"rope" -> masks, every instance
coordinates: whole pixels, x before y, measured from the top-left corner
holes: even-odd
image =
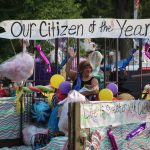
[[[16,54],[16,52],[14,46],[12,42],[12,40],[10,40],[11,45],[13,49],[15,56]]]

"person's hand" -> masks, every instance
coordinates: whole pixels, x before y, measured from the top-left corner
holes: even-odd
[[[98,94],[98,91],[96,87],[94,90],[93,88],[93,94]]]
[[[72,58],[74,58],[76,55],[74,50],[71,46],[68,50],[69,56]]]
[[[85,88],[89,89],[93,89],[93,86],[91,85],[84,85]]]
[[[147,93],[150,94],[150,86],[147,90]]]

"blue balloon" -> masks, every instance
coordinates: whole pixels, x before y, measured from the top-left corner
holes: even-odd
[[[50,107],[47,103],[42,101],[39,101],[34,103],[32,108],[31,111],[32,117],[35,121],[40,122],[45,122],[49,119],[50,115]]]

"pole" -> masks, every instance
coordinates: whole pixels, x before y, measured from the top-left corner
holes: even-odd
[[[136,0],[134,0],[134,19],[138,19],[138,11],[136,5]]]

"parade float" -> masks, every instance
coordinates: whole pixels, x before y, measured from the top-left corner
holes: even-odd
[[[84,149],[105,149],[109,150],[114,149],[150,149],[149,140],[149,127],[150,117],[149,100],[142,99],[141,97],[137,100],[129,93],[119,93],[118,73],[123,77],[126,69],[134,66],[130,63],[135,61],[133,55],[136,51],[142,52],[142,43],[138,50],[133,49],[127,58],[119,65],[117,56],[113,68],[115,69],[116,75],[115,81],[110,80],[106,82],[106,65],[105,62],[103,67],[104,77],[104,88],[99,91],[98,101],[92,102],[88,100],[78,92],[74,90],[71,90],[71,83],[66,80],[62,75],[58,74],[57,65],[55,74],[52,74],[52,68],[51,64],[45,55],[41,47],[37,44],[35,47],[44,63],[49,74],[49,82],[45,85],[25,84],[32,75],[34,70],[33,63],[34,57],[25,50],[23,52],[4,62],[0,66],[0,73],[4,76],[12,80],[18,84],[18,88],[16,92],[16,97],[12,97],[0,98],[1,115],[0,123],[3,127],[0,131],[1,139],[0,146],[6,148],[6,147],[19,146],[18,149],[23,147],[29,149],[47,149],[54,150],[71,149],[75,150]],[[5,32],[0,33],[0,38],[11,39],[45,40],[63,38],[77,38],[79,43],[79,39],[90,38],[145,38],[149,38],[149,25],[150,19],[104,19],[85,19],[51,20],[14,20],[4,21],[0,23],[0,26],[4,28]],[[142,67],[141,56],[140,54],[139,64],[137,63],[136,70],[140,70],[140,74],[136,72],[132,72],[133,77],[140,76],[140,92],[145,85],[142,79],[148,75],[143,75],[142,69],[149,69],[148,65]],[[145,44],[145,55],[148,56],[149,50]],[[93,75],[98,76],[99,70],[93,73]],[[147,86],[145,90],[149,95],[149,87]],[[77,55],[77,66],[79,62],[79,55]],[[79,54],[79,45],[77,48],[77,54]],[[28,58],[24,59],[28,54],[31,59]],[[56,53],[58,49],[56,45]],[[149,80],[147,80],[148,85]],[[139,88],[135,86],[134,88]]]

